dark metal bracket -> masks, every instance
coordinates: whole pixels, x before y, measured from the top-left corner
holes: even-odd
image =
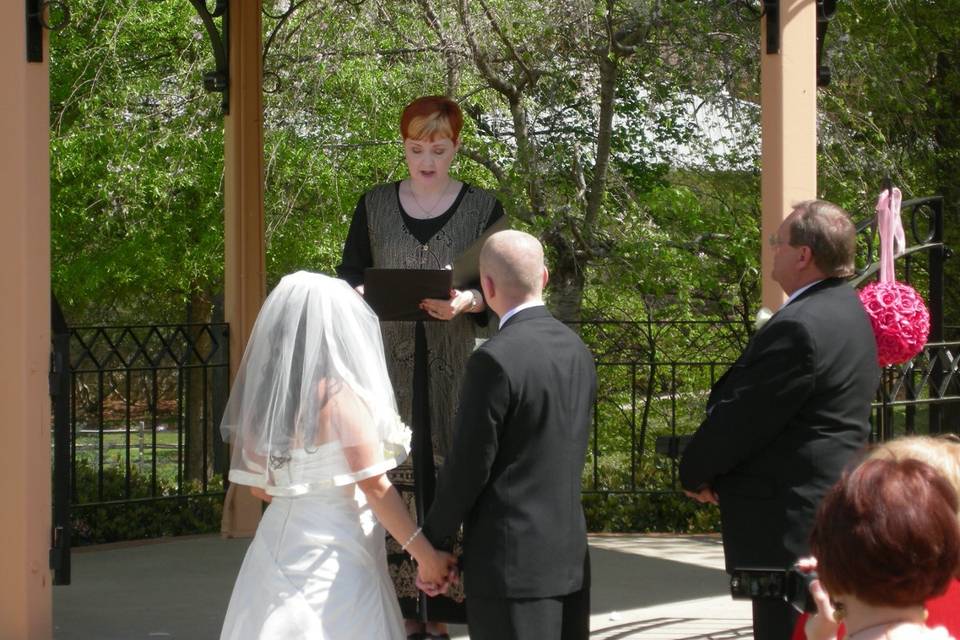
[[[816,59],[817,87],[821,87],[828,86],[831,81],[831,74],[829,66],[825,62],[825,58],[823,54],[824,43],[828,25],[830,21],[835,15],[837,2],[836,0],[817,0],[816,4],[817,14],[816,39]]]
[[[71,581],[71,549],[72,527],[70,516],[72,480],[70,406],[71,373],[70,364],[70,330],[55,295],[51,294],[51,336],[52,340],[51,365],[49,373],[49,387],[53,411],[54,452],[53,463],[53,509],[49,565],[53,572],[53,585],[69,585]]]
[[[229,0],[216,0],[213,11],[209,11],[206,0],[190,0],[204,25],[211,43],[217,69],[205,73],[203,77],[204,88],[210,92],[220,92],[222,96],[221,106],[223,115],[229,114]],[[221,25],[219,29],[214,21],[219,17]]]
[[[780,0],[763,0],[763,15],[766,21],[766,54],[777,54],[780,50],[780,28],[779,24],[780,10]]]
[[[26,0],[25,6],[26,26],[26,56],[28,62],[43,62],[43,28],[54,31],[64,28],[70,22],[70,14],[69,7],[64,0]],[[53,8],[57,8],[61,13],[60,19],[54,23],[49,22],[49,11]]]
[[[837,0],[816,0],[817,21],[816,30],[816,86],[821,87],[829,85],[831,80],[830,68],[824,62],[825,58],[823,53],[824,43],[828,25],[836,12]],[[780,52],[780,28],[779,24],[780,12],[780,0],[762,0],[763,16],[766,21],[766,45],[765,49],[767,54],[776,54]]]

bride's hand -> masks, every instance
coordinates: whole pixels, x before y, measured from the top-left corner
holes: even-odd
[[[250,491],[253,496],[265,502],[270,503],[273,497],[266,493],[264,489],[257,487],[251,485]]]

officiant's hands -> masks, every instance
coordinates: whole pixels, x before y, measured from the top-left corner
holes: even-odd
[[[482,311],[485,307],[480,293],[472,289],[461,290],[451,289],[449,299],[435,299],[429,298],[422,300],[419,306],[432,317],[441,320],[450,320],[463,313],[477,312]]]

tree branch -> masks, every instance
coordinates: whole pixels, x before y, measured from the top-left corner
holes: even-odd
[[[615,91],[618,74],[618,59],[611,54],[599,58],[600,78],[600,112],[598,122],[596,157],[584,218],[584,226],[589,240],[601,208],[606,186],[606,180],[612,144],[612,125],[615,103]],[[612,25],[613,0],[607,0],[607,12],[608,32],[611,47],[613,46]]]
[[[455,53],[455,48],[444,32],[439,18],[430,5],[429,0],[418,0],[428,26],[434,31],[439,41],[446,68],[445,95],[450,96],[456,95],[459,79],[459,67]]]
[[[491,26],[500,39],[512,58],[517,63],[527,80],[524,84],[535,85],[541,74],[531,70],[518,54],[516,50],[500,26],[499,22],[493,14],[485,0],[478,0]]]
[[[496,73],[489,63],[488,58],[481,51],[476,41],[465,0],[458,0],[457,7],[458,14],[467,44],[478,70],[491,87],[503,95],[509,100],[518,100],[520,92],[512,83]]]
[[[488,169],[494,176],[501,185],[506,184],[507,176],[505,170],[493,160],[487,156],[479,152],[478,150],[461,147],[459,153],[464,156]]]

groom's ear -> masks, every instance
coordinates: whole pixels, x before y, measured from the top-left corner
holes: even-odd
[[[484,298],[487,303],[494,298],[496,294],[496,287],[492,279],[487,275],[481,272],[481,287]]]

